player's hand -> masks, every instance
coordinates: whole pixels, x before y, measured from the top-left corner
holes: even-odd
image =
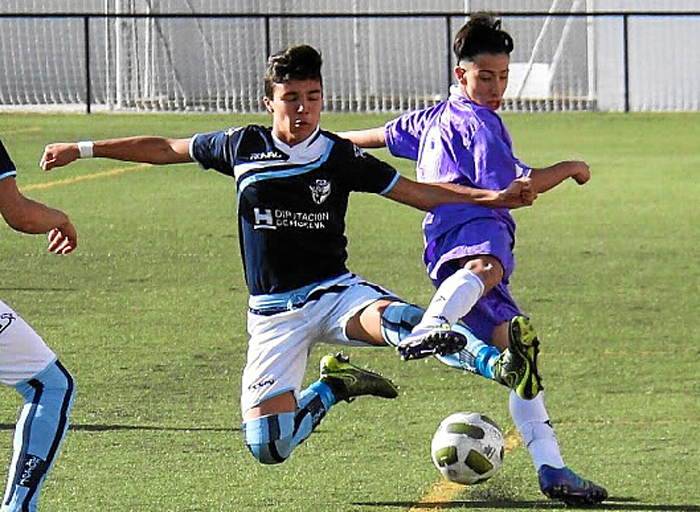
[[[583,185],[589,181],[591,177],[591,172],[589,167],[587,163],[580,161],[571,162],[572,167],[573,165],[571,176],[579,185]]]
[[[46,146],[39,164],[42,170],[47,171],[57,167],[59,167],[67,165],[79,158],[80,154],[77,143],[53,143]]]
[[[515,180],[505,189],[498,192],[498,198],[495,207],[514,209],[532,205],[537,197],[537,193],[533,185],[532,180],[528,177],[523,177]]]
[[[49,244],[47,249],[51,252],[63,255],[68,254],[74,250],[77,246],[77,233],[71,221],[64,224],[51,230],[48,235]]]

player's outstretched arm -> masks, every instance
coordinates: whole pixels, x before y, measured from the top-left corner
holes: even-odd
[[[516,180],[506,189],[498,191],[474,188],[448,183],[419,183],[401,176],[396,184],[386,195],[391,199],[414,207],[421,210],[427,211],[443,204],[466,203],[495,208],[507,208],[512,209],[531,205],[537,197],[530,178],[520,178]]]
[[[351,141],[358,146],[364,148],[378,148],[386,146],[385,129],[383,127],[369,129],[340,132],[337,135]]]
[[[564,161],[545,168],[532,168],[530,175],[534,188],[537,193],[545,192],[555,187],[566,180],[572,178],[580,185],[587,183],[591,177],[590,167],[584,161]]]
[[[125,161],[158,164],[164,164],[183,163],[192,161],[189,152],[189,145],[190,139],[171,139],[162,137],[140,136],[134,137],[106,140],[65,143],[53,143],[46,146],[40,161],[40,167],[45,171],[67,165],[79,158],[96,157]]]

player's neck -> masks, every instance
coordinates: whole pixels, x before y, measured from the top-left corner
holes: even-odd
[[[303,147],[309,145],[313,141],[320,130],[320,126],[318,124],[312,132],[302,139],[298,139],[292,135],[278,131],[273,126],[272,134],[276,144],[281,144],[291,148],[294,147],[301,150]]]

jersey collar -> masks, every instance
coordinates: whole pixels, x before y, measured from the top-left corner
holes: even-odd
[[[300,154],[311,148],[311,146],[318,140],[320,133],[320,126],[317,126],[315,130],[303,141],[293,146],[291,146],[282,141],[272,130],[271,132],[272,138],[276,147],[290,155],[295,154]]]

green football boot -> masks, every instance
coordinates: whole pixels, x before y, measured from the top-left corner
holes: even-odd
[[[534,328],[527,317],[517,316],[511,320],[509,328],[509,338],[510,346],[500,354],[494,366],[494,378],[500,383],[505,385],[515,391],[517,395],[524,399],[529,400],[533,399],[543,388],[537,367],[537,359],[540,343]]]
[[[320,362],[321,381],[327,384],[333,392],[338,402],[344,400],[349,402],[359,396],[370,395],[392,399],[398,397],[398,391],[395,385],[388,379],[372,371],[363,369],[349,363],[349,357],[340,353],[324,356]]]

